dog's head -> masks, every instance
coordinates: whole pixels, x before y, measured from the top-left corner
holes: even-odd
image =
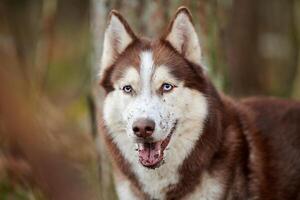
[[[103,52],[100,74],[101,84],[106,91],[103,114],[104,123],[113,141],[117,144],[124,156],[132,162],[140,163],[143,167],[154,168],[159,167],[163,160],[168,163],[167,157],[176,157],[179,163],[189,154],[195,142],[199,139],[207,113],[207,101],[205,97],[205,89],[206,83],[201,65],[201,50],[196,32],[193,25],[190,13],[186,8],[182,7],[177,12],[163,36],[156,40],[148,40],[137,37],[122,16],[116,11],[111,12],[109,23],[105,33]]]

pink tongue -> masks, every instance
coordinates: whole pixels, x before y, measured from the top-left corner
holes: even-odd
[[[138,147],[139,159],[142,165],[147,166],[152,166],[160,162],[162,160],[161,143],[163,142],[157,142],[153,143],[142,143],[138,144]]]

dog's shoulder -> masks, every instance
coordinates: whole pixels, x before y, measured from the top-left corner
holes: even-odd
[[[273,180],[273,185],[276,184],[278,188],[278,195],[283,199],[294,199],[298,192],[298,186],[294,184],[299,184],[300,175],[300,102],[290,100],[286,100],[270,97],[262,97],[260,98],[256,97],[242,100],[241,103],[254,113],[254,122],[261,136],[263,143],[268,150],[268,166],[272,172]]]
[[[271,97],[254,97],[250,98],[244,99],[240,102],[254,113],[256,126],[267,136],[271,134],[274,135],[274,133],[281,134],[285,135],[285,137],[290,137],[293,135],[300,137],[300,128],[299,124],[300,120],[300,102],[295,101],[291,100],[287,100]]]

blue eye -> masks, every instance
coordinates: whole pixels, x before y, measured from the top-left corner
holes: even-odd
[[[133,91],[132,86],[129,85],[125,85],[122,89],[124,92],[129,94],[130,93]]]
[[[163,83],[161,87],[163,92],[167,92],[171,91],[174,87],[174,86],[168,83]]]

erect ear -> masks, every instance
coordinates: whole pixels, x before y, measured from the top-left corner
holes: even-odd
[[[108,67],[112,65],[115,60],[118,56],[120,54],[137,38],[126,21],[117,11],[113,10],[112,10],[110,14],[108,26],[107,26],[104,37],[103,50],[100,69],[100,79],[102,79],[103,74]]]
[[[197,34],[195,30],[194,26],[192,22],[192,18],[191,14],[187,8],[185,7],[179,7],[173,19],[170,24],[164,37],[164,39],[170,43],[174,48],[188,60],[196,64],[200,64],[202,55],[201,54],[201,50]]]

